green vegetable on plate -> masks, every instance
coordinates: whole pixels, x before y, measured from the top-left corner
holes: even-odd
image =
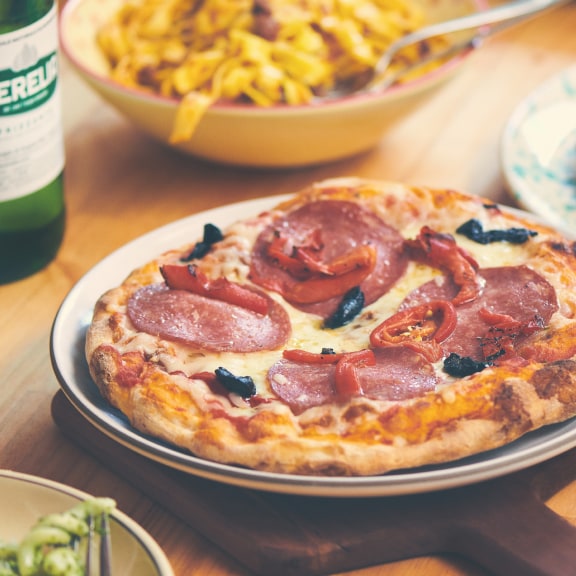
[[[116,507],[115,501],[109,498],[93,498],[82,502],[62,513],[54,513],[41,517],[19,543],[4,542],[0,541],[0,576],[84,576],[85,560],[88,536],[90,530],[89,523],[90,516],[95,519],[95,530],[99,531],[100,527],[99,520],[102,514],[110,514]]]

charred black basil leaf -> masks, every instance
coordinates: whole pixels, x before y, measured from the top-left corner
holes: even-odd
[[[194,247],[189,254],[180,259],[183,263],[194,259],[198,259],[203,257],[207,254],[214,243],[221,241],[224,237],[220,229],[214,225],[209,223],[204,226],[203,240],[196,243]]]
[[[224,237],[222,231],[216,226],[209,223],[204,226],[204,234],[203,238],[204,242],[211,244],[221,241]]]
[[[513,228],[501,230],[496,230],[484,231],[481,222],[475,219],[471,219],[457,228],[456,232],[465,236],[469,239],[480,244],[486,244],[494,242],[507,242],[515,244],[521,244],[526,242],[529,238],[539,234],[535,231],[523,228]]]
[[[489,364],[482,362],[476,361],[469,357],[463,357],[455,353],[451,353],[444,361],[444,365],[443,368],[445,372],[452,376],[459,377],[464,377],[484,370]]]
[[[343,297],[335,313],[324,321],[324,327],[332,329],[340,327],[352,321],[360,312],[364,306],[365,298],[363,293],[359,287],[354,287],[347,292]]]
[[[248,398],[256,394],[256,388],[253,379],[249,376],[236,376],[224,368],[220,367],[215,370],[215,374],[219,382],[230,392],[238,394],[243,398]]]

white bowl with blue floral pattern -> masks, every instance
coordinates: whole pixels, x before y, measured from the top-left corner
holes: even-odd
[[[502,140],[502,158],[504,175],[511,193],[520,206],[537,214],[557,228],[574,231],[576,227],[576,65],[550,78],[519,104],[506,125]]]

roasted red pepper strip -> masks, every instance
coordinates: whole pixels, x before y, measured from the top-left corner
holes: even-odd
[[[362,282],[373,270],[376,264],[377,252],[373,247],[365,245],[358,246],[336,259],[329,262],[322,261],[322,254],[323,246],[320,228],[310,233],[305,240],[298,245],[293,244],[289,238],[283,237],[278,230],[267,248],[267,255],[277,266],[287,272],[298,281],[285,296],[287,300],[295,304],[311,304],[324,301],[334,297],[339,297]]]
[[[450,301],[438,300],[414,306],[401,311],[388,318],[375,328],[370,335],[371,345],[376,348],[380,347],[403,346],[419,352],[427,359],[432,362],[438,361],[442,356],[442,350],[439,343],[443,341],[455,330],[457,319],[455,307]]]
[[[268,255],[278,266],[297,278],[306,278],[315,273],[320,273],[329,274],[330,270],[329,266],[320,260],[320,252],[322,248],[321,234],[320,230],[315,230],[307,244],[298,246],[289,245],[288,239],[277,233],[269,245],[267,251]]]
[[[376,264],[377,252],[373,247],[363,245],[350,252],[329,264],[330,275],[318,275],[297,283],[286,297],[290,302],[301,304],[308,304],[325,301],[331,298],[341,296],[362,282],[373,270]]]
[[[300,363],[324,365],[327,364],[332,364],[336,365],[335,378],[336,388],[339,395],[343,397],[347,397],[355,395],[359,395],[363,394],[357,372],[357,367],[375,365],[375,357],[373,351],[368,349],[352,352],[328,354],[322,353],[318,354],[296,349],[284,350],[283,355],[285,359]]]
[[[425,225],[421,230],[417,238],[405,241],[406,246],[411,250],[415,258],[432,266],[447,270],[451,275],[454,282],[460,289],[456,297],[451,301],[457,306],[473,300],[481,293],[481,283],[477,271],[480,265],[464,250],[458,246],[454,238],[450,235],[436,232]]]
[[[545,327],[542,319],[534,318],[533,320],[526,322],[522,322],[513,318],[510,315],[493,312],[485,308],[479,309],[479,315],[481,319],[495,329],[505,330],[510,332],[514,331],[518,333],[518,335],[527,336]]]
[[[521,322],[508,315],[490,311],[483,307],[479,312],[479,316],[484,322],[490,326],[487,335],[481,338],[482,351],[485,359],[489,360],[493,360],[504,357],[508,358],[516,356],[514,348],[518,337],[523,336],[527,336],[543,328],[543,325],[535,320],[531,322]]]
[[[522,323],[509,315],[493,312],[485,308],[479,309],[479,316],[484,322],[493,327],[511,330],[520,330]]]
[[[230,303],[254,312],[265,315],[268,311],[268,302],[266,298],[254,291],[239,284],[231,282],[223,277],[211,280],[194,265],[186,265],[186,266],[168,264],[161,266],[160,271],[166,283],[171,289],[184,290],[203,296]]]
[[[337,362],[335,376],[336,388],[339,396],[343,398],[347,398],[351,396],[362,395],[363,393],[359,378],[357,372],[358,367],[375,365],[375,357],[373,351],[369,350],[364,350],[346,354]]]

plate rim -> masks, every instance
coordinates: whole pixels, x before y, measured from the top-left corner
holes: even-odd
[[[86,284],[103,269],[129,256],[131,252],[141,250],[158,236],[162,236],[169,249],[178,245],[167,239],[187,227],[189,236],[200,237],[202,223],[226,215],[224,226],[241,218],[243,209],[248,217],[260,210],[271,209],[294,194],[262,197],[228,204],[186,216],[149,231],[114,250],[88,270],[74,285],[63,300],[56,314],[50,333],[50,356],[53,370],[65,396],[87,421],[109,437],[125,447],[150,459],[192,475],[240,487],[278,493],[311,496],[340,497],[378,497],[425,493],[472,484],[521,470],[550,459],[567,451],[576,446],[576,418],[536,430],[505,446],[463,459],[426,468],[395,471],[379,476],[313,476],[277,473],[254,470],[203,459],[141,433],[125,421],[122,427],[113,420],[120,412],[114,408],[101,409],[89,401],[85,394],[80,398],[74,388],[82,388],[80,384],[63,371],[59,346],[63,329],[70,330],[69,321],[75,320],[78,328],[83,320],[77,315],[70,315]],[[503,209],[538,223],[538,217],[526,211],[500,205]],[[525,439],[543,435],[545,440],[534,446],[516,449]],[[75,337],[83,343],[84,335],[75,330]],[[566,427],[564,434],[547,433]],[[190,232],[191,225],[199,226],[195,234]],[[130,269],[123,269],[122,279],[129,273]],[[115,286],[115,281],[110,278],[109,287]],[[101,415],[100,411],[107,412],[108,420]],[[150,259],[142,255],[142,264]],[[84,314],[92,313],[92,309],[84,310]],[[91,380],[88,385],[97,388]],[[154,253],[162,253],[162,247]],[[179,240],[182,245],[187,240]]]

